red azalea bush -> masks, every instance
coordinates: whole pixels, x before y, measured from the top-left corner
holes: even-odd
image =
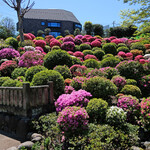
[[[119,43],[123,43],[123,41],[119,39],[114,39],[110,41],[112,42],[110,43],[114,43],[118,45]]]
[[[83,58],[84,56],[84,54],[82,52],[78,51],[77,51],[74,53],[72,54],[76,57],[80,57]]]
[[[89,55],[89,54],[84,57],[85,60],[89,59],[93,59],[98,60],[96,56],[92,55]]]
[[[133,54],[129,52],[127,53],[126,54],[126,59],[128,60],[132,60],[133,58]]]
[[[71,36],[67,36],[69,37],[65,37],[63,40],[63,44],[65,42],[74,42],[74,40]]]
[[[94,47],[101,47],[101,42],[97,41],[99,40],[95,40],[91,42],[91,46]]]
[[[51,41],[50,44],[51,49],[53,46],[57,46],[61,47],[61,43],[57,40],[55,40],[55,39]]]
[[[71,51],[67,51],[67,53],[69,53],[71,55],[75,54]]]
[[[32,40],[32,37],[28,34],[24,34],[24,40]],[[17,41],[20,41],[20,35],[17,36]]]
[[[75,107],[66,107],[63,111],[62,110],[59,114],[57,121],[61,130],[63,131],[65,136],[69,137],[75,135],[80,135],[85,132],[88,128],[88,119],[89,117],[85,109],[83,108],[77,107],[73,106]]]
[[[121,51],[116,55],[123,57],[121,58],[125,58],[126,57],[126,53],[122,51]]]
[[[29,51],[25,52],[20,58],[19,63],[18,65],[21,67],[27,67],[28,68],[32,66],[38,65],[42,65],[43,63],[43,56],[44,58],[43,54],[39,53],[35,51]]]
[[[64,42],[61,46],[62,51],[63,50],[70,51],[74,51],[75,46],[74,42],[68,41],[66,42]]]
[[[136,61],[140,61],[138,60],[145,58],[141,55],[137,55],[134,60]]]
[[[11,59],[16,57],[20,57],[20,56],[19,52],[14,49],[10,48],[5,48],[1,50],[0,51],[0,59],[7,59],[11,60]]]
[[[36,40],[35,43],[35,45],[43,48],[45,47],[46,43],[44,40]]]
[[[82,44],[82,40],[78,38],[75,38],[74,42],[77,46],[78,45]]]
[[[61,112],[65,107],[70,106],[85,107],[86,107],[89,101],[89,99],[88,98],[92,96],[91,93],[88,92],[84,90],[81,89],[77,91],[74,91],[70,94],[64,94],[60,95],[56,102],[55,101],[56,110],[57,112]]]
[[[0,75],[3,76],[9,76],[10,78],[12,71],[13,73],[13,71],[17,66],[17,65],[16,61],[9,60],[4,62],[3,62],[0,67]]]
[[[73,76],[83,76],[85,74],[85,70],[87,70],[87,68],[88,67],[84,66],[78,64],[76,64],[72,66],[71,65],[70,70]]]
[[[33,41],[36,37],[31,33],[28,33],[28,34],[32,39]]]

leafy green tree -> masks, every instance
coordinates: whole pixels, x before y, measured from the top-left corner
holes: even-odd
[[[93,29],[94,35],[96,35],[103,36],[104,33],[103,26],[99,24],[93,24]]]
[[[37,36],[42,36],[44,33],[44,31],[40,30],[37,31]]]
[[[129,3],[129,5],[136,5],[136,4],[140,5],[140,8],[136,10],[134,9],[122,10],[121,13],[121,18],[125,20],[123,22],[122,24],[126,26],[127,25],[136,24],[140,24],[141,22],[142,26],[144,23],[144,25],[148,23],[149,22],[150,12],[150,0],[123,0],[124,3]]]
[[[81,35],[81,32],[79,28],[76,28],[74,31],[74,35],[76,36],[77,35]]]
[[[84,29],[86,32],[86,34],[91,35],[93,30],[93,27],[92,22],[88,21],[87,20],[84,24]]]
[[[70,31],[69,30],[65,30],[64,33],[65,37],[67,35],[70,35]]]
[[[51,31],[51,29],[50,28],[46,28],[44,31],[45,37],[47,34],[48,36]]]

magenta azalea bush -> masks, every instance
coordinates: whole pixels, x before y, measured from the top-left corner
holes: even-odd
[[[65,90],[64,88],[65,94],[71,94],[74,90],[75,89],[71,86],[65,86]]]
[[[63,44],[65,42],[74,42],[74,40],[71,36],[67,36],[69,37],[65,37],[63,40]]]
[[[75,44],[73,43],[75,42],[68,41],[66,42],[64,42],[61,46],[62,51],[63,50],[70,51],[74,51]]]
[[[76,64],[72,66],[71,65],[70,70],[73,76],[83,76],[85,74],[85,70],[87,70],[87,68],[88,67],[84,66],[78,64]]]
[[[88,119],[89,117],[85,109],[80,107],[74,107],[76,106],[72,107],[69,106],[67,107],[60,112],[57,120],[58,123],[60,128],[64,133],[64,135],[68,137],[69,136],[77,135],[82,134],[86,129],[87,131],[88,125]]]
[[[14,49],[10,48],[5,48],[1,50],[0,51],[0,59],[7,59],[11,60],[11,59],[16,57],[20,57],[20,56],[19,52]]]
[[[140,108],[140,104],[138,99],[137,98],[130,95],[122,95],[124,96],[120,96],[118,99],[117,106],[121,108],[126,112],[127,112],[127,120],[132,123],[137,123],[139,120]]]
[[[44,58],[43,54],[39,53],[35,51],[29,51],[25,52],[20,58],[19,63],[18,65],[21,67],[27,67],[28,68],[32,66],[41,65],[43,64],[43,56]]]
[[[60,95],[56,102],[55,101],[56,111],[58,112],[62,111],[65,107],[70,106],[75,106],[86,107],[89,101],[89,99],[88,98],[92,96],[91,93],[88,92],[84,90],[81,89],[77,91],[74,91],[70,94],[64,94]]]
[[[96,56],[88,54],[84,57],[85,60],[89,59],[93,59],[98,60]]]

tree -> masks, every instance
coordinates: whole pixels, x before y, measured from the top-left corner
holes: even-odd
[[[44,31],[40,30],[37,31],[37,36],[41,36],[44,35]]]
[[[44,31],[45,37],[47,34],[48,36],[51,31],[51,29],[50,28],[46,28]]]
[[[70,31],[69,30],[65,30],[64,33],[65,37],[67,35],[70,35]]]
[[[123,23],[122,24],[126,26],[127,25],[138,24],[142,23],[140,24],[147,24],[149,22],[150,12],[150,0],[124,0],[124,3],[129,3],[129,5],[133,5],[137,4],[140,5],[140,8],[136,10],[135,9],[129,10],[130,9],[126,10],[122,10],[121,12],[121,16],[123,16],[120,18],[124,19]]]
[[[93,27],[92,22],[88,21],[87,20],[84,24],[84,29],[86,32],[86,34],[91,35],[93,30]]]
[[[93,29],[94,35],[96,35],[103,36],[104,33],[103,26],[99,24],[93,24]]]
[[[27,6],[23,7],[22,8],[22,4],[25,3],[25,0],[3,0],[8,6],[12,8],[17,12],[18,22],[18,28],[20,36],[21,43],[22,42],[24,41],[23,28],[23,18],[25,14],[26,13],[32,8],[35,3],[36,2],[32,2],[30,5],[30,0],[27,1],[26,4],[23,4]]]
[[[80,29],[78,28],[77,27],[74,31],[74,35],[76,36],[77,35],[81,35]]]

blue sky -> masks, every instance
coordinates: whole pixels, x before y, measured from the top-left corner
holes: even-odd
[[[73,13],[82,24],[83,25],[85,21],[90,21],[94,24],[102,24],[103,26],[108,25],[112,26],[113,21],[115,21],[117,27],[122,20],[120,18],[120,10],[132,8],[138,8],[138,6],[129,6],[128,4],[124,4],[123,1],[124,0],[117,1],[119,0],[77,0],[73,1],[69,0],[45,0],[33,0],[35,1],[34,9],[64,9],[73,12]],[[0,2],[0,19],[3,17],[9,17],[13,19],[15,23],[17,22],[17,18],[16,11],[7,6],[2,0]]]

